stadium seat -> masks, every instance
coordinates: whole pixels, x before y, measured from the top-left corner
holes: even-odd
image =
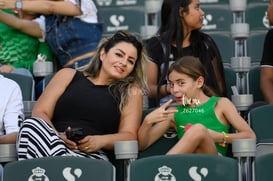
[[[271,104],[266,104],[268,105],[263,105],[255,108],[253,109],[249,112],[249,119],[250,125],[253,130],[256,134],[257,143],[263,142],[263,140],[268,140],[273,139],[273,130],[272,132],[273,124],[272,118],[273,116],[273,105]]]
[[[262,105],[254,108],[250,111],[248,116],[250,125],[256,135],[257,144],[256,147],[256,156],[259,156],[264,155],[269,153],[273,153],[273,134],[272,130],[273,124],[272,120],[273,114],[273,105],[271,104],[265,104],[267,105]]]
[[[258,181],[266,181],[273,180],[272,164],[273,162],[273,153],[269,154],[268,154],[261,156],[256,157],[254,164],[254,165],[255,173],[254,171],[255,176],[255,180]]]
[[[25,101],[33,101],[35,98],[35,91],[34,87],[35,82],[34,81],[31,77],[22,75],[21,74],[7,73],[0,73],[5,77],[14,80],[16,82],[17,82],[21,89],[24,102]]]
[[[233,93],[231,87],[232,86],[236,86],[236,73],[232,68],[224,67],[224,73],[226,81],[227,96],[231,101],[231,95],[233,95]]]
[[[5,165],[4,170],[3,177],[3,181],[11,181],[34,180],[42,180],[46,181],[53,180],[59,181],[64,180],[86,180],[84,181],[92,180],[107,181],[111,181],[115,180],[115,169],[111,163],[103,160],[99,160],[87,158],[68,156],[57,156],[55,157],[48,157],[18,161],[12,162]]]
[[[161,180],[176,181],[174,180],[181,181],[197,180],[199,181],[203,180],[216,181],[233,181],[238,180],[238,164],[236,160],[231,158],[221,156],[204,154],[182,154],[180,155],[170,155],[152,156],[135,160],[130,166],[130,177],[129,181],[149,181],[153,180],[157,181]]]
[[[268,19],[266,14],[267,8],[268,3],[249,3],[246,10],[246,23],[248,23],[250,27],[250,31],[257,30],[266,30],[269,28],[269,24]]]
[[[234,41],[232,37],[231,38],[230,33],[226,32],[221,32],[221,31],[219,32],[208,32],[208,34],[212,37],[215,42],[216,43],[221,55],[224,65],[230,65],[230,60],[232,56],[233,58],[234,50],[233,52],[234,46]]]
[[[97,8],[112,7],[117,7],[115,8],[124,7],[129,7],[127,6],[133,7],[138,6],[142,6],[144,5],[144,1],[142,0],[97,0],[93,1],[95,4]]]
[[[4,164],[8,162],[16,161],[17,159],[17,154],[16,145],[14,144],[0,144],[0,163],[3,164]]]
[[[264,101],[264,99],[262,93],[260,89],[260,67],[258,66],[259,67],[254,67],[249,70],[249,93],[253,95],[253,98],[254,102],[260,101]]]
[[[253,66],[255,66],[259,65],[261,60],[263,51],[264,43],[265,36],[267,32],[267,30],[265,31],[252,31],[250,34],[250,35],[247,40],[247,48],[248,56],[251,57],[251,62]]]
[[[171,130],[168,132],[153,144],[150,146],[145,150],[139,152],[139,154],[138,158],[142,158],[157,155],[165,155],[178,141],[177,135],[175,131],[173,130]]]
[[[23,101],[24,109],[24,114],[25,118],[24,119],[30,118],[32,114],[33,107],[35,106],[36,102],[37,101]]]
[[[101,15],[104,21],[104,34],[109,34],[114,33],[118,30],[125,30],[131,32],[140,34],[140,27],[145,24],[144,23],[145,17],[144,8],[140,8],[136,7],[137,8],[131,7],[106,7],[103,8],[99,8],[100,15]]]
[[[209,4],[211,5],[205,4],[207,5],[202,5],[202,9],[205,13],[202,29],[201,30],[206,32],[215,31],[228,31],[230,30],[230,26],[233,20],[232,19],[232,12],[231,12],[228,4],[225,5],[221,4]]]
[[[145,150],[139,152],[138,158],[142,158],[157,155],[165,155],[171,147],[175,145],[176,144],[178,140],[176,131],[174,130],[169,130],[168,132],[153,144],[150,146]],[[143,118],[149,113],[155,109],[156,108],[151,108],[143,111]]]
[[[267,139],[269,140],[264,140],[257,144],[256,147],[256,157],[260,157],[259,156],[271,153],[273,153],[273,139]]]

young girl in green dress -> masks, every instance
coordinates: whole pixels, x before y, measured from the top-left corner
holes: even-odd
[[[177,130],[179,140],[176,145],[169,150],[167,154],[199,153],[216,154],[226,155],[227,149],[227,144],[231,143],[233,139],[256,138],[255,134],[244,119],[240,115],[231,101],[225,97],[217,97],[211,89],[207,86],[205,81],[207,76],[204,67],[199,60],[199,59],[192,56],[186,56],[179,59],[170,66],[168,73],[169,85],[171,93],[176,99],[175,107],[170,107],[171,101],[169,101],[157,109],[146,116],[139,130],[139,143],[140,149],[145,149],[153,143],[164,134],[167,129],[174,128]],[[230,133],[229,131],[231,126],[238,131],[235,133]]]

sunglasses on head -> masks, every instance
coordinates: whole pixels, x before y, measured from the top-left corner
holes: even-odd
[[[123,30],[120,30],[118,31],[114,34],[112,38],[115,40],[124,40],[124,41],[132,43],[137,49],[141,51],[142,49],[142,43],[136,38],[137,37],[133,35],[128,32]]]

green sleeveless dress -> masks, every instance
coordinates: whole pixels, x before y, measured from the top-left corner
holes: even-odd
[[[0,47],[1,45],[0,54],[0,64],[6,64],[11,65],[17,68],[25,68],[32,72],[32,69],[33,63],[36,59],[38,54],[40,53],[46,55],[48,61],[52,61],[52,56],[50,48],[47,43],[43,42],[40,42],[38,38],[34,37],[31,36],[21,32],[22,31],[17,30],[12,27],[0,22]],[[14,14],[11,10],[2,10],[9,13]]]
[[[207,102],[201,105],[195,107],[181,106],[177,107],[178,112],[174,115],[175,120],[177,128],[178,138],[180,139],[184,134],[184,129],[179,126],[185,126],[187,123],[196,124],[198,123],[203,125],[209,129],[219,132],[223,132],[228,133],[230,129],[230,126],[225,125],[219,121],[219,120],[216,116],[214,110],[216,104],[219,99],[219,97],[212,96]],[[222,154],[222,155],[226,155],[227,150],[227,146],[225,147],[220,146],[219,143],[215,143],[217,148],[218,152]]]

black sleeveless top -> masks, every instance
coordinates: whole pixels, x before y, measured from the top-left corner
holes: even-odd
[[[52,121],[55,127],[59,132],[63,132],[69,125],[73,128],[80,127],[84,129],[84,135],[98,135],[116,133],[118,129],[120,118],[119,103],[120,101],[115,99],[109,90],[109,85],[95,85],[85,77],[82,72],[77,71],[71,82],[64,92],[60,97],[56,104],[55,110]]]

